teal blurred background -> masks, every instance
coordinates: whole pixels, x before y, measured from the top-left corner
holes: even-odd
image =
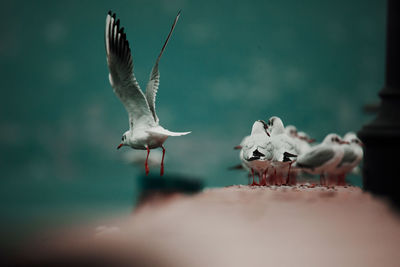
[[[14,237],[46,226],[63,225],[107,214],[125,215],[130,213],[138,193],[136,178],[144,173],[143,165],[134,166],[126,162],[128,148],[116,150],[122,135],[128,128],[127,114],[109,85],[104,45],[104,25],[108,9],[116,12],[126,30],[133,52],[136,76],[144,89],[151,69],[178,10],[182,8],[182,15],[160,64],[161,82],[157,98],[158,115],[163,126],[172,131],[193,131],[190,135],[166,140],[166,173],[186,175],[203,179],[206,186],[223,186],[248,182],[243,172],[227,171],[228,167],[238,163],[238,153],[232,149],[250,131],[253,121],[279,115],[286,124],[293,124],[319,141],[329,132],[345,133],[359,130],[371,117],[362,112],[362,105],[378,101],[377,93],[383,85],[384,71],[385,1],[287,1],[199,1],[177,0],[131,1],[81,1],[3,1],[0,49],[1,90],[0,105],[1,232]],[[134,154],[144,156],[144,150]],[[154,167],[154,173],[159,173],[159,167]],[[354,177],[358,185],[361,178]]]

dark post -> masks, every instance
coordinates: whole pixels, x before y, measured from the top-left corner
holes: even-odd
[[[397,204],[400,204],[400,190],[399,186],[400,182],[400,0],[388,0],[387,11],[386,61],[385,85],[379,94],[381,99],[381,103],[377,117],[370,123],[364,126],[358,134],[360,138],[365,144],[365,152],[363,172],[364,189],[376,194],[387,196]]]

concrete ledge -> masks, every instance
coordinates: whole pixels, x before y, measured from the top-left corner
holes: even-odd
[[[42,241],[27,253],[29,260],[24,261],[25,265],[41,266],[50,263],[58,264],[68,262],[75,266],[87,262],[101,266],[112,265],[155,266],[327,266],[398,266],[400,259],[400,221],[398,215],[391,211],[384,201],[375,198],[356,187],[328,189],[321,187],[298,186],[292,187],[262,187],[232,186],[226,188],[210,189],[193,196],[174,195],[166,197],[160,196],[142,204],[130,218],[113,219],[103,226],[86,226],[69,232],[53,240]]]

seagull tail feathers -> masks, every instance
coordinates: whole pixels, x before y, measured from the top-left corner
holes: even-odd
[[[169,136],[181,136],[186,135],[190,133],[191,133],[191,131],[187,132],[172,132],[168,130],[164,129],[150,129],[152,130],[147,130],[148,133],[159,134]]]

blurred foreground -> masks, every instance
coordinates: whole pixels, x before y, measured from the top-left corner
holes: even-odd
[[[122,266],[220,266],[397,266],[400,259],[398,252],[400,245],[400,218],[390,210],[385,202],[376,198],[356,187],[339,187],[333,189],[307,186],[262,187],[234,186],[225,188],[208,190],[193,196],[185,196],[175,193],[148,199],[139,206],[132,217],[103,220],[101,224],[89,225],[60,233],[56,236],[42,238],[25,251],[22,265],[43,266],[65,264],[73,265]]]

